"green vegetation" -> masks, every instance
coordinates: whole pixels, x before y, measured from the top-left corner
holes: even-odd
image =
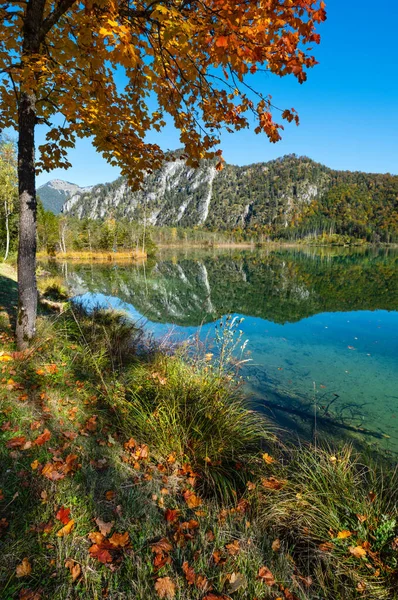
[[[3,307],[0,317],[1,354],[0,409],[0,552],[0,590],[2,599],[131,598],[232,599],[341,600],[397,598],[398,557],[397,490],[396,474],[389,465],[354,455],[348,446],[336,448],[308,445],[290,449],[278,439],[272,426],[260,414],[252,412],[240,390],[240,381],[228,364],[228,351],[222,369],[212,356],[182,349],[173,354],[158,351],[124,315],[96,310],[89,315],[80,308],[66,305],[63,313],[41,313],[36,343],[27,351],[15,353],[15,341],[9,325],[16,293],[2,266],[0,286]]]
[[[181,242],[194,240],[192,229],[210,240],[222,241],[226,237],[235,241],[255,241],[262,243],[271,240],[287,241],[310,240],[316,243],[319,236],[323,236],[319,243],[350,245],[359,240],[373,244],[398,242],[398,176],[333,170],[308,158],[289,155],[277,160],[244,166],[226,165],[222,172],[214,174],[214,163],[204,160],[195,172],[180,161],[166,162],[164,166],[147,177],[142,191],[130,192],[123,177],[109,184],[95,186],[89,191],[83,192],[74,202],[66,206],[66,213],[74,217],[104,220],[104,215],[111,215],[119,221],[126,218],[131,221],[157,223],[151,230],[155,240],[159,228],[167,227],[165,237],[169,241],[170,234]]]

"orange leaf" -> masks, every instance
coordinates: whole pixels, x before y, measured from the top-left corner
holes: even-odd
[[[28,559],[28,558],[25,557],[22,561],[22,563],[16,566],[16,575],[18,578],[27,576],[31,573],[32,569],[31,565]]]
[[[268,586],[272,586],[276,584],[276,582],[272,573],[266,566],[262,566],[259,570],[258,574],[258,578],[265,582]]]
[[[224,36],[221,36],[217,38],[215,43],[217,47],[228,47],[229,41],[228,42],[228,37]]]
[[[51,438],[51,432],[47,429],[45,429],[43,433],[36,438],[37,439],[33,441],[33,445],[39,446],[43,445],[46,442]]]
[[[201,505],[202,501],[194,492],[190,490],[187,490],[183,492],[183,494],[184,498],[189,508],[195,508]]]
[[[175,597],[176,589],[175,583],[173,581],[170,577],[165,577],[161,578],[158,578],[155,584],[155,589],[157,594],[159,598],[173,599]]]
[[[165,517],[166,521],[170,522],[174,522],[177,520],[180,513],[180,510],[178,509],[166,509],[165,513]]]
[[[349,549],[350,553],[355,557],[358,558],[362,558],[366,556],[366,550],[360,546],[355,546],[357,547],[350,546]]]
[[[188,585],[193,585],[195,582],[196,577],[194,569],[191,567],[189,567],[188,561],[184,561],[182,567],[184,573],[187,581]]]
[[[89,548],[89,553],[91,557],[95,558],[100,562],[104,564],[109,563],[113,561],[112,557],[107,548],[104,547],[100,545],[95,544]]]
[[[128,545],[129,541],[129,536],[128,532],[126,532],[122,534],[120,533],[114,533],[110,539],[109,540],[109,541],[113,546],[118,547],[124,547]]]
[[[71,519],[64,527],[57,532],[57,536],[60,537],[67,535],[73,530],[75,523],[74,519]]]
[[[81,574],[81,568],[79,564],[73,560],[68,558],[65,562],[65,567],[68,568],[72,576],[72,582],[75,582]]]
[[[231,543],[226,545],[226,548],[228,552],[231,556],[234,556],[238,554],[240,550],[240,544],[238,540],[235,540]]]

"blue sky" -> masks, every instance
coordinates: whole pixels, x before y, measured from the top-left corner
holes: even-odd
[[[308,82],[300,86],[293,77],[281,79],[263,74],[256,76],[255,85],[264,93],[272,93],[274,104],[283,107],[293,107],[299,112],[301,123],[299,127],[286,124],[282,142],[270,144],[265,136],[257,136],[252,129],[222,136],[222,150],[227,162],[241,165],[268,160],[290,153],[306,155],[335,169],[398,173],[398,58],[396,24],[398,20],[398,3],[389,0],[375,4],[372,0],[329,0],[327,4],[328,20],[318,29],[322,36],[321,45],[315,48],[317,58],[320,64],[309,72]],[[50,173],[43,173],[38,178],[38,186],[53,178],[62,178],[83,186],[113,180],[119,175],[118,169],[110,166],[93,148],[89,140],[79,141],[69,157],[73,167],[66,171],[58,169]],[[170,126],[159,136],[152,136],[164,149],[180,147],[177,132]],[[37,144],[42,142],[43,133],[38,131]]]

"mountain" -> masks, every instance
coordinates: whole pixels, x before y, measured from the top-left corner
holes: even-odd
[[[204,160],[198,169],[189,168],[177,152],[173,154],[160,169],[146,176],[142,190],[131,192],[124,177],[107,184],[100,184],[88,189],[79,189],[69,195],[63,206],[63,213],[80,218],[104,219],[110,216],[118,220],[122,218],[157,225],[191,227],[203,225],[212,229],[239,229],[283,237],[299,236],[322,232],[344,234],[376,240],[390,241],[398,239],[398,176],[333,170],[308,158],[291,155],[265,163],[258,163],[242,167],[226,164],[222,171],[217,171],[213,161]]]
[[[54,179],[42,185],[38,188],[37,192],[45,209],[57,214],[61,212],[64,204],[68,198],[91,191],[91,187],[81,188],[78,185],[58,179]]]

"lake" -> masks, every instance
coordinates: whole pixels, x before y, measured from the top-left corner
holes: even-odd
[[[172,331],[172,338],[179,341],[197,335],[208,344],[208,351],[216,351],[212,342],[219,319],[227,314],[245,318],[240,327],[250,360],[241,370],[251,397],[257,399],[260,411],[264,400],[275,402],[286,410],[271,412],[280,424],[306,436],[314,424],[313,420],[297,417],[296,412],[316,413],[319,419],[332,417],[340,423],[368,429],[384,437],[364,436],[369,443],[381,444],[387,449],[398,451],[398,251],[391,249],[353,251],[349,249],[303,248],[267,250],[217,249],[213,250],[177,249],[162,250],[145,264],[65,264],[60,266],[74,294],[82,298],[87,305],[99,304],[127,310],[133,318],[145,323],[145,329],[161,339]]]

